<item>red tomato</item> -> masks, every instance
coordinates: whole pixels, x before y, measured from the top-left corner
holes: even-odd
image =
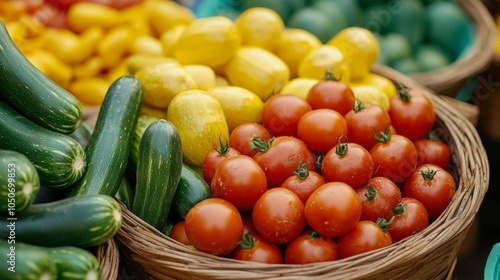
[[[246,123],[238,126],[233,129],[230,135],[229,143],[231,147],[237,150],[242,154],[252,157],[257,153],[257,150],[252,147],[252,139],[257,136],[261,141],[267,142],[271,139],[271,135],[267,129],[263,125],[255,123]]]
[[[206,155],[202,164],[202,173],[204,178],[207,183],[211,183],[215,173],[217,167],[224,159],[236,156],[237,155],[241,155],[239,151],[229,146],[228,144],[220,143],[219,147],[212,150]]]
[[[418,139],[413,142],[417,150],[418,160],[418,165],[425,164],[434,164],[442,168],[447,170],[449,166],[451,159],[451,153],[450,148],[447,144],[443,142],[438,140],[426,139]]]
[[[344,115],[352,109],[354,100],[354,94],[351,88],[346,84],[342,82],[333,80],[321,80],[309,90],[306,100],[311,105],[312,109],[331,109],[336,111],[342,115]]]
[[[283,258],[282,253],[279,247],[275,244],[268,241],[256,234],[251,234],[247,232],[244,232],[242,241],[233,253],[232,258],[234,259],[271,264],[279,264],[283,263]]]
[[[33,18],[37,20],[42,24],[48,27],[63,29],[68,29],[67,20],[67,12],[63,10],[59,10],[59,9],[49,4],[45,4],[33,12]]]
[[[389,232],[391,235],[393,242],[397,242],[418,232],[419,232],[427,227],[429,223],[429,217],[424,205],[417,200],[409,197],[403,197],[401,201],[394,210],[394,218],[392,222],[389,226]]]
[[[328,237],[336,237],[344,235],[352,229],[359,221],[362,209],[361,202],[357,194],[352,187],[344,183],[337,182],[326,183],[315,190],[306,202],[304,210],[307,223],[310,227],[321,235]]]
[[[285,263],[290,264],[302,264],[331,261],[334,261],[339,259],[338,247],[336,243],[333,239],[322,236],[314,231],[308,231],[290,242],[285,249]]]
[[[268,186],[270,188],[280,187],[285,180],[294,174],[300,164],[307,164],[309,170],[315,170],[315,156],[302,140],[294,137],[284,136],[280,136],[270,140],[269,143],[265,143],[254,138],[255,146],[258,146],[259,151],[254,157],[254,158],[264,171],[266,175]]]
[[[367,182],[363,187],[356,189],[357,192],[362,204],[362,209],[361,220],[370,220],[376,222],[379,218],[383,218],[387,220],[390,220],[393,214],[393,210],[400,202],[402,197],[400,189],[390,179],[383,177],[374,177]]]
[[[296,194],[301,200],[305,204],[312,192],[325,183],[325,182],[322,176],[314,171],[308,171],[306,164],[301,164],[295,174],[286,179],[281,186],[282,187],[290,190]]]
[[[335,148],[330,150],[324,157],[322,161],[322,175],[326,182],[342,182],[347,184],[354,188],[357,188],[363,185],[372,177],[374,170],[374,162],[369,152],[363,147],[355,143],[341,143],[339,142]]]
[[[362,104],[360,100],[355,100],[356,104],[353,110],[349,111],[344,117],[347,124],[349,141],[359,144],[368,150],[372,148],[377,142],[375,138],[377,132],[384,131],[391,126],[391,120],[389,114],[379,106],[374,104]]]
[[[338,239],[339,249],[339,254],[341,259],[367,252],[384,247],[389,246],[393,243],[390,233],[385,231],[375,222],[367,220],[363,220],[356,224],[352,230]]]
[[[417,152],[413,142],[406,137],[398,134],[394,135],[386,132],[380,134],[381,137],[379,142],[369,150],[374,162],[374,172],[373,176],[379,176],[386,177],[393,181],[396,184],[404,183],[405,179],[412,175],[417,165]]]
[[[50,5],[51,5],[59,10],[67,10],[74,4],[78,2],[83,2],[80,0],[46,0],[44,1]]]
[[[192,245],[187,237],[185,229],[185,221],[178,221],[173,227],[170,234],[170,237],[175,240],[185,245]]]
[[[252,217],[253,223],[258,233],[268,241],[278,244],[285,244],[296,238],[305,228],[304,206],[299,197],[289,190],[284,188],[275,188],[267,191],[260,197],[252,211]]]
[[[100,4],[108,6],[112,8],[119,9],[123,9],[137,4],[142,2],[144,0],[78,0],[76,1],[83,2],[91,2]]]
[[[243,225],[241,215],[235,206],[225,200],[218,198],[208,198],[196,204],[188,213],[185,219],[185,230],[188,238],[193,247],[200,251],[216,255],[226,255],[233,251],[238,245],[242,237],[243,231]]]
[[[456,191],[456,184],[451,174],[444,169],[432,164],[424,164],[419,166],[411,176],[407,179],[402,188],[402,192],[403,196],[415,198],[423,204],[427,210],[430,219],[436,219],[447,207],[451,201]]]
[[[424,138],[434,125],[436,117],[434,106],[430,100],[421,92],[417,89],[399,89],[399,94],[394,95],[391,99],[390,102],[389,114],[391,118],[391,123],[399,134],[405,136],[411,140]]]
[[[223,160],[218,166],[211,182],[211,193],[212,197],[216,197],[224,199],[233,204],[238,210],[242,211],[251,210],[256,202],[267,189],[267,183],[266,176],[264,172],[253,158],[243,155],[237,155]]]
[[[256,230],[254,225],[253,224],[251,213],[247,211],[242,213],[243,229],[245,231],[246,231],[251,234],[258,234],[258,232]]]
[[[303,115],[298,122],[297,133],[298,138],[304,141],[309,148],[317,152],[325,153],[334,147],[339,140],[340,137],[348,135],[347,125],[342,115],[335,111],[330,109],[315,109]]]
[[[263,124],[269,131],[272,136],[297,136],[297,126],[300,119],[303,115],[311,110],[311,106],[303,99],[295,95],[289,94],[279,94],[271,97],[264,102],[262,117]]]

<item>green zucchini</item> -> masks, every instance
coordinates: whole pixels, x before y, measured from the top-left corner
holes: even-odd
[[[73,132],[69,134],[69,136],[76,140],[81,146],[85,149],[88,143],[93,132],[93,128],[90,123],[86,122],[88,121],[83,120],[77,128]]]
[[[0,239],[0,279],[5,280],[25,280],[29,279],[50,280],[57,280],[57,269],[55,263],[44,249],[36,246],[32,246],[18,242],[13,239],[5,240]]]
[[[134,193],[134,190],[126,178],[123,178],[120,184],[120,186],[116,195],[116,198],[123,202],[127,208],[128,209],[132,209],[132,205]]]
[[[72,246],[66,246],[62,247],[56,247],[50,248],[48,246],[45,250],[56,264],[58,279],[71,280],[98,280],[101,276],[101,266],[96,256],[90,252],[88,250]]]
[[[126,169],[133,138],[143,97],[142,85],[134,76],[128,75],[119,78],[110,86],[101,106],[93,133],[85,150],[87,161],[87,171],[79,182],[69,192],[68,197],[95,194],[105,194],[114,197],[118,190]]]
[[[134,198],[131,211],[140,218],[152,226],[161,231],[166,222],[175,192],[179,183],[182,167],[182,149],[180,136],[176,127],[171,123],[162,119],[149,125],[145,131],[141,139],[138,152],[137,173],[137,181]]]
[[[201,201],[210,197],[211,195],[210,191],[210,187],[200,174],[195,171],[187,165],[183,164],[181,176],[177,189],[174,195],[172,207],[180,217],[184,219],[191,208],[196,204]]]
[[[68,135],[52,131],[44,128],[31,121],[20,114],[6,103],[0,102],[0,149],[14,150],[26,155],[36,168],[42,185],[55,188],[65,188],[73,184],[81,178],[86,168],[86,156],[84,150],[79,143]]]
[[[0,95],[11,104],[20,112],[29,119],[41,126],[54,131],[66,134],[70,133],[74,131],[82,117],[82,107],[80,102],[70,93],[51,80],[30,63],[24,55],[17,48],[9,35],[4,23],[0,20]]]
[[[143,134],[147,127],[154,122],[160,120],[157,117],[149,115],[140,115],[138,119],[137,125],[134,133],[134,137],[130,153],[130,157],[133,162],[133,163],[137,163],[139,145]]]
[[[35,167],[27,157],[19,152],[8,150],[0,150],[0,202],[0,212],[5,213],[10,213],[14,214],[23,211],[33,202],[39,191],[40,187],[40,180]]]
[[[120,228],[122,221],[122,214],[121,209],[117,201],[112,197],[105,195],[88,195],[68,198],[48,203],[32,205],[18,215],[15,224],[15,238],[16,242],[22,242],[39,246],[51,247],[72,246],[84,248],[98,245],[113,237]],[[10,235],[10,230],[7,226],[14,221],[9,220],[4,216],[0,216],[0,239],[7,239]]]

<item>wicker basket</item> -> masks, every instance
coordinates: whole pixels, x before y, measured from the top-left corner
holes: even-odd
[[[140,279],[307,279],[449,279],[455,265],[457,254],[478,211],[488,187],[489,175],[489,167],[486,153],[479,137],[472,123],[439,96],[426,89],[408,77],[386,67],[376,66],[373,71],[410,87],[420,87],[434,103],[438,118],[436,128],[450,145],[453,153],[451,172],[458,183],[457,191],[447,210],[425,230],[388,247],[332,262],[318,263],[303,265],[272,265],[239,261],[194,251],[183,245],[174,241],[139,219],[122,204],[124,221],[116,237],[125,266]]]
[[[494,56],[494,49],[496,34],[496,26],[492,16],[488,10],[480,0],[456,0],[468,14],[471,18],[474,24],[477,36],[473,44],[465,55],[448,66],[437,70],[423,73],[415,73],[410,75],[414,80],[437,93],[450,96],[456,96],[457,91],[461,89],[470,77],[471,78],[485,70],[493,60]]]
[[[101,273],[101,279],[107,279],[111,280],[118,279],[119,270],[120,266],[120,258],[119,249],[115,240],[112,238],[106,242],[97,246],[96,255],[100,264],[102,272]]]

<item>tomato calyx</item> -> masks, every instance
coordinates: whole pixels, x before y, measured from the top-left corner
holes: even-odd
[[[239,244],[240,247],[244,250],[248,250],[252,249],[255,245],[255,242],[252,234],[246,229],[244,229],[242,237],[242,239]]]
[[[369,185],[365,194],[364,195],[367,199],[369,201],[375,200],[377,198],[378,194],[377,190],[371,185]]]
[[[225,142],[222,138],[223,137],[219,137],[219,145],[214,145],[214,149],[222,156],[227,155],[230,149],[229,141],[226,138]]]
[[[308,164],[306,163],[300,163],[297,169],[297,170],[294,171],[294,174],[302,181],[306,179],[309,175]]]
[[[340,81],[340,77],[338,80],[335,76],[333,72],[333,68],[332,70],[325,70],[325,73],[323,77],[322,78],[323,81]]]
[[[365,109],[366,109],[366,105],[363,103],[361,99],[357,98],[355,98],[353,104],[353,111],[356,113]]]
[[[306,234],[307,237],[313,240],[317,240],[321,238],[321,235],[317,232],[313,230],[313,231],[310,232]]]
[[[411,101],[412,96],[409,92],[407,87],[401,84],[398,84],[397,88],[398,88],[399,97],[400,97],[402,101],[406,102],[406,103]]]
[[[323,153],[318,153],[316,156],[316,161],[315,163],[317,172],[320,174],[321,174],[322,163],[325,156]]]
[[[253,136],[251,140],[251,148],[258,151],[259,152],[264,152],[268,151],[272,144],[275,138],[273,137],[267,142],[264,141],[257,136]]]
[[[440,138],[434,130],[432,130],[426,135],[426,139],[431,140],[437,142],[442,142],[441,138]]]
[[[338,156],[342,157],[346,155],[348,151],[348,143],[347,141],[343,143],[341,142],[341,138],[343,137],[339,137],[338,142],[335,148],[335,152]]]
[[[393,215],[389,221],[388,221],[384,218],[378,218],[376,222],[376,223],[383,232],[388,232],[389,228],[389,226],[393,223],[394,219],[394,217]]]
[[[388,143],[391,139],[392,136],[390,127],[389,127],[384,130],[386,131],[381,131],[377,133],[375,133],[375,140],[380,143],[384,144]]]
[[[404,203],[400,203],[394,208],[393,213],[394,215],[401,216],[405,215],[407,210],[406,209],[406,204]]]
[[[427,170],[421,170],[420,172],[422,176],[426,183],[427,182],[431,182],[434,178],[436,174],[439,170],[433,170],[428,167],[427,166]]]

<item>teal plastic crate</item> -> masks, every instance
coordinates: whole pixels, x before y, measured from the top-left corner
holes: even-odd
[[[485,264],[484,279],[487,280],[499,280],[500,278],[500,243],[496,243],[493,247],[487,259],[486,266]]]

